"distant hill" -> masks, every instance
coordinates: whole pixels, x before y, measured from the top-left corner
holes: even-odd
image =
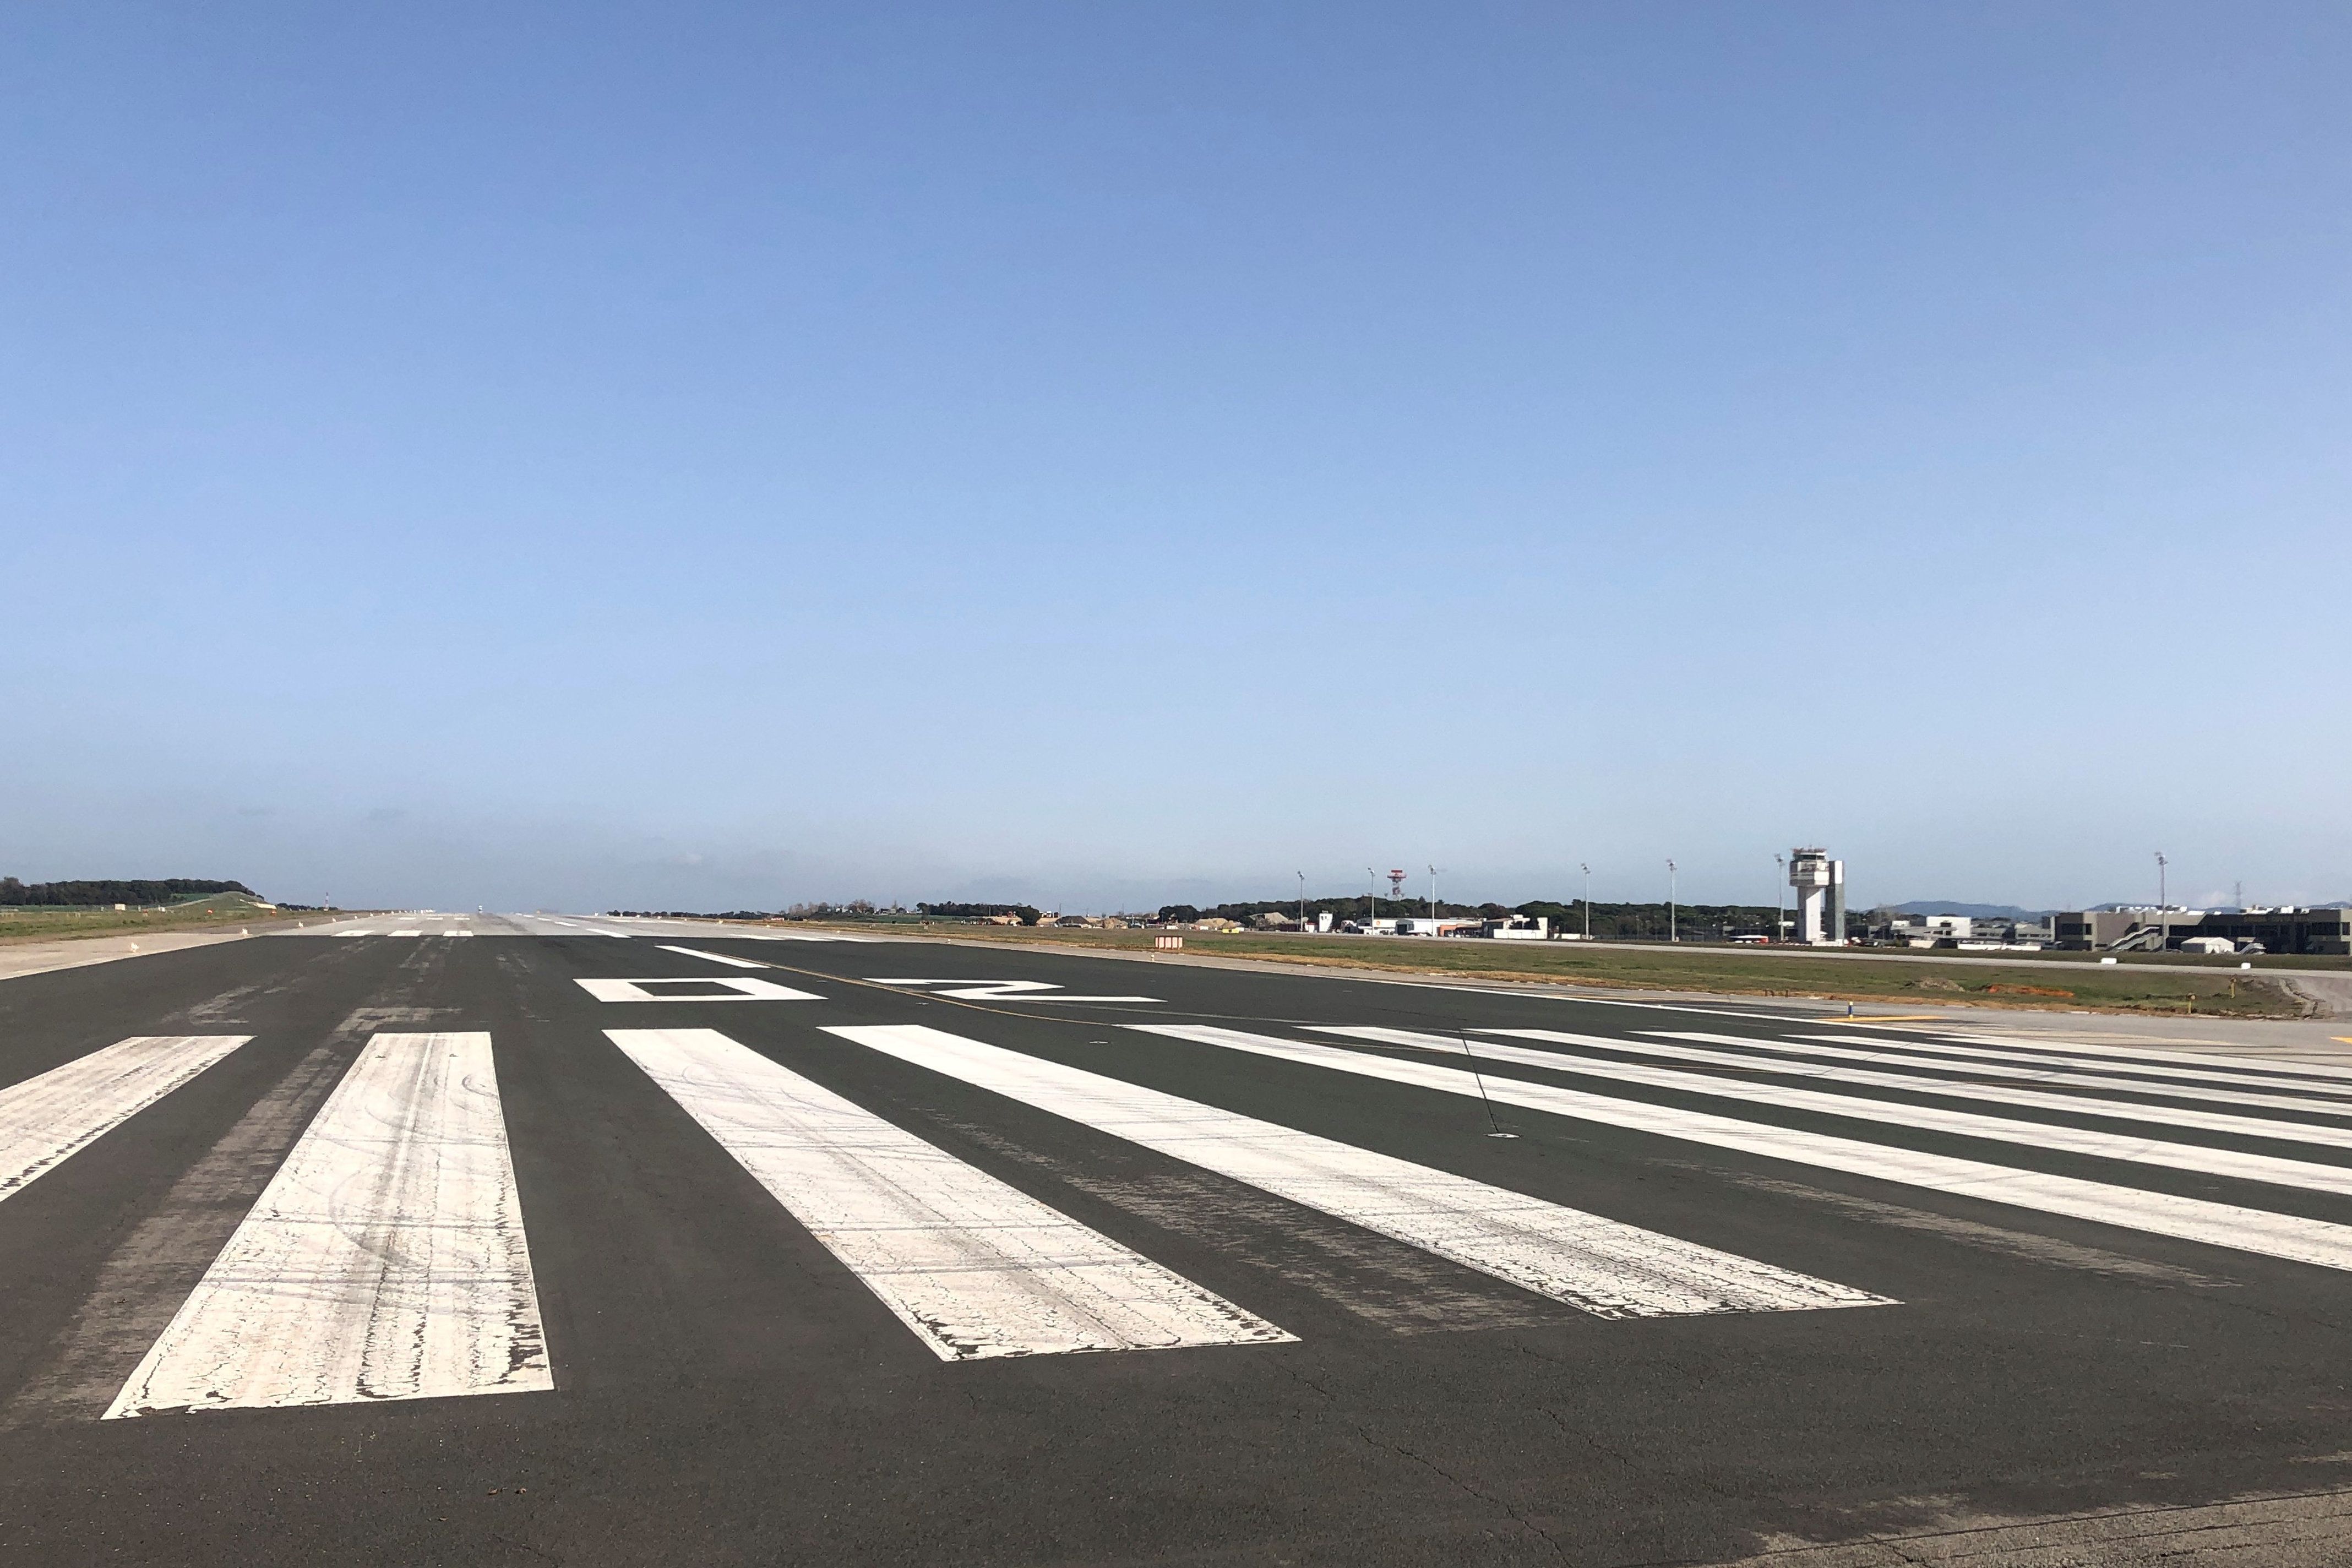
[[[0,877],[0,906],[75,907],[109,906],[118,903],[135,905],[163,905],[205,895],[236,893],[257,899],[258,895],[240,882],[184,879],[66,881],[27,885],[14,877]]]
[[[2054,911],[2026,909],[2015,906],[1932,900],[1916,900],[1886,907],[1897,912],[1913,915],[1950,915],[1983,919],[2037,920]]]

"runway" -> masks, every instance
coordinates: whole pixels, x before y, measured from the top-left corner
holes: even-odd
[[[1821,1563],[2039,1561],[2316,1563],[2352,1556],[2352,1066],[2005,1035],[1996,1022],[1895,1030],[1794,1004],[1611,1005],[1553,995],[664,921],[415,910],[0,981],[0,1561],[28,1563]]]

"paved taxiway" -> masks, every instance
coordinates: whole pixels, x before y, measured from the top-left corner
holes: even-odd
[[[2025,1037],[1992,1019],[1896,1031],[1788,1005],[1657,1006],[923,942],[763,939],[692,923],[414,912],[0,983],[0,1560],[11,1563],[1717,1563],[1777,1551],[1806,1564],[1964,1561],[2341,1562],[2352,1437],[2352,1067]]]

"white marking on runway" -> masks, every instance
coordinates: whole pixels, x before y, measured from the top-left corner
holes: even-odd
[[[2352,1068],[2300,1060],[2290,1063],[2280,1059],[2041,1039],[2031,1037],[2013,1037],[1953,1032],[1947,1037],[1964,1043],[2017,1050],[2021,1047],[2047,1054],[2094,1057],[2144,1071],[2153,1065],[2184,1064],[2217,1070],[2219,1076],[2320,1079],[2352,1085]]]
[[[1485,1076],[1482,1095],[1492,1101],[1660,1136],[2266,1256],[2341,1269],[2352,1269],[2352,1227],[2240,1205],[2190,1198],[1747,1121],[1722,1114],[1662,1106],[1503,1076]],[[1462,1096],[1481,1097],[1481,1079],[1461,1068],[1369,1055],[1356,1050],[1209,1026],[1123,1026],[1139,1030]]]
[[[1992,1103],[2010,1104],[2116,1121],[2138,1121],[2314,1145],[2352,1148],[2352,1129],[2105,1100],[2057,1089],[2026,1090],[1850,1067],[1779,1060],[1738,1052],[1592,1037],[1569,1037],[1550,1030],[1478,1030],[1478,1034],[1523,1038],[1562,1040],[1650,1058],[1690,1062]],[[1460,1038],[1390,1028],[1318,1026],[1314,1031],[1463,1057],[1466,1048]],[[1475,1048],[1478,1055],[1556,1070],[1586,1072],[1589,1058],[1501,1046],[1481,1037]],[[1867,1107],[1872,1120],[1910,1121],[1908,1106],[1856,1098],[1847,1101]],[[1696,1075],[1707,1086],[1740,1082]],[[2019,1124],[2001,1118],[2003,1127]]]
[[[872,979],[867,984],[914,988],[947,987],[933,994],[957,999],[1074,1003],[1157,1003],[1161,999],[1139,995],[1061,994],[1059,986],[1053,984],[1024,980]]]
[[[1930,1130],[2011,1144],[2324,1192],[2352,1194],[2352,1167],[2174,1142],[2147,1135],[2096,1131],[2006,1117],[1721,1078],[1708,1074],[1543,1052],[1515,1053],[1516,1047],[1488,1046],[1496,1059],[1514,1059],[1559,1071],[1782,1109],[1818,1112],[1912,1129]],[[1545,1030],[1496,1030],[1492,1034],[1613,1049],[1626,1047],[1623,1041]],[[2119,1110],[2101,1114],[2137,1120]]]
[[[190,1080],[251,1038],[244,1034],[130,1037],[0,1090],[0,1200],[11,1195],[122,1122]]]
[[[942,1360],[1289,1342],[1295,1337],[800,1075],[713,1030],[606,1030],[606,1034]]]
[[[403,929],[390,931],[386,934],[395,937],[418,937],[424,934],[419,929]]]
[[[2258,1090],[2297,1089],[2316,1096],[2352,1097],[2352,1088],[2319,1068],[2313,1077],[2303,1068],[2256,1058],[2219,1058],[2167,1053],[2161,1060],[2142,1059],[2118,1048],[2097,1060],[2069,1054],[2090,1047],[2069,1047],[2065,1050],[2034,1049],[2021,1042],[2007,1045],[1983,1037],[1969,1037],[1893,1042],[1872,1037],[1804,1036],[1796,1038],[1855,1044],[1995,1062],[2026,1062],[2087,1072],[2188,1080],[2211,1087],[2240,1085]],[[2174,1064],[2184,1061],[2217,1064],[2185,1068]],[[2235,1063],[2235,1071],[2221,1064]]]
[[[823,1000],[821,996],[754,976],[693,977],[665,976],[631,979],[577,979],[576,983],[602,1002],[671,1002],[677,1003]],[[723,987],[723,994],[691,994],[683,987]],[[658,986],[667,990],[646,989]]]
[[[2146,1080],[2107,1072],[2068,1070],[2054,1067],[2011,1065],[1990,1051],[1975,1054],[1990,1059],[1964,1059],[1932,1054],[1912,1046],[1855,1037],[1798,1037],[1799,1043],[1696,1032],[1643,1031],[1666,1038],[1722,1045],[1780,1056],[1827,1057],[1916,1071],[1933,1069],[1964,1075],[2085,1089],[2106,1097],[2126,1093],[2241,1106],[2294,1110],[2337,1117],[2352,1117],[2352,1100],[2328,1098],[2336,1092],[2318,1087],[2293,1096],[2214,1087],[2206,1084]],[[1783,1070],[1759,1058],[1755,1065]]]
[[[374,1034],[247,1216],[106,1413],[110,1419],[184,1410],[349,1403],[547,1390],[553,1387],[488,1033]]]
[[[667,944],[660,944],[660,950],[729,965],[744,968],[762,968],[771,966],[761,962],[729,955]]]
[[[844,933],[809,932],[746,931],[740,932],[725,932],[730,939],[742,940],[813,942],[848,942],[855,943],[882,942],[887,939]]]
[[[1887,1305],[1887,1299],[1549,1203],[1454,1174],[920,1026],[829,1026],[826,1032],[1259,1188],[1605,1318]]]

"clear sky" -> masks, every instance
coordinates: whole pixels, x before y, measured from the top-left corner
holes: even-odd
[[[1594,895],[1703,900],[1769,899],[1774,849],[1819,841],[1847,858],[1857,903],[1927,897],[2042,905],[2153,897],[2159,848],[2178,898],[2296,901],[2352,897],[2352,11],[2339,5],[123,5],[92,2],[0,16],[0,869],[21,876],[226,875],[286,899],[525,908],[774,906],[801,898],[1017,898],[1082,909],[1360,889],[1365,868],[1442,866],[1449,898]]]

